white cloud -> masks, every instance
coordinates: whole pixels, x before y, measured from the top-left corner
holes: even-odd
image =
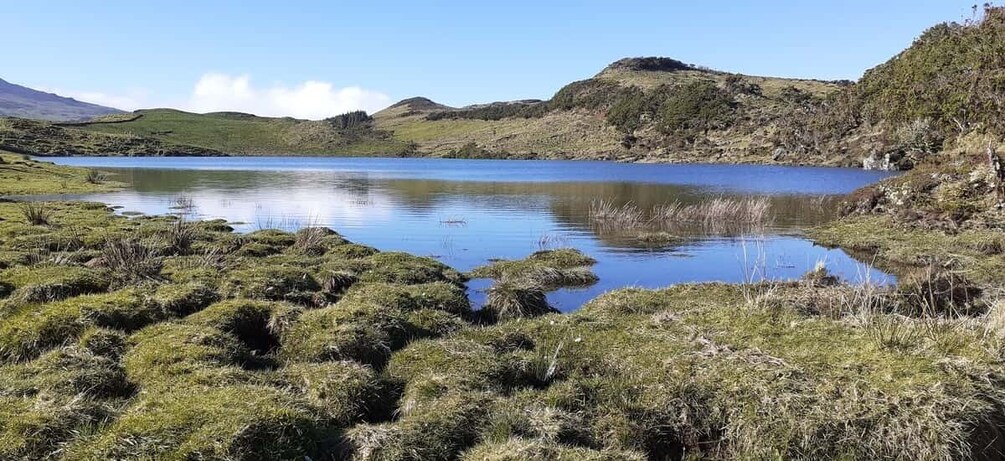
[[[246,112],[266,116],[290,116],[298,118],[319,119],[336,115],[353,110],[365,110],[372,113],[385,107],[391,103],[390,98],[385,94],[355,86],[337,88],[330,83],[319,81],[307,81],[293,87],[275,85],[269,88],[256,88],[248,75],[233,76],[220,73],[207,73],[196,83],[186,109],[197,112],[230,111]]]
[[[120,95],[94,91],[81,91],[50,88],[38,89],[83,101],[129,111],[145,108],[170,107],[196,112],[236,111],[265,116],[286,116],[309,119],[321,119],[354,110],[363,110],[373,113],[390,105],[392,101],[386,94],[356,86],[337,88],[332,83],[310,80],[291,87],[279,84],[268,87],[255,87],[249,75],[234,76],[221,73],[205,73],[195,84],[190,95],[185,99],[156,97],[148,90],[137,88],[128,89]]]

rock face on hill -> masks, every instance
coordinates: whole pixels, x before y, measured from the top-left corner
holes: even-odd
[[[5,116],[54,121],[78,121],[111,114],[122,113],[122,111],[112,108],[84,102],[50,93],[40,91],[7,82],[0,78],[0,116]]]

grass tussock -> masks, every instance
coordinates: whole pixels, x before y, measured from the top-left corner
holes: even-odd
[[[149,245],[139,240],[130,238],[112,238],[107,240],[102,250],[102,264],[109,269],[116,285],[121,286],[155,280],[159,278],[163,263],[162,259],[158,251]]]
[[[51,223],[53,214],[45,204],[37,202],[23,202],[19,207],[21,214],[26,222],[32,225],[39,226],[49,226]]]
[[[771,222],[770,207],[770,201],[766,198],[754,198],[732,199],[721,197],[691,205],[684,205],[679,202],[658,206],[652,213],[652,220],[663,223],[698,223],[707,228],[714,228],[727,225],[749,227],[762,227]]]
[[[337,440],[331,421],[305,402],[285,392],[266,386],[241,385],[233,386],[173,389],[160,393],[144,395],[98,436],[72,447],[68,456],[74,459],[303,459],[307,457],[321,459]]]
[[[762,229],[772,223],[771,202],[765,197],[728,198],[720,197],[692,204],[686,204],[679,201],[656,206],[646,211],[631,202],[619,206],[609,200],[599,200],[591,202],[588,218],[597,226],[606,231],[645,231],[638,237],[649,236],[657,236],[668,231],[714,234],[727,234]],[[663,238],[664,242],[671,239]]]
[[[549,250],[541,250],[533,253],[523,260],[497,260],[487,265],[476,268],[469,273],[470,277],[517,281],[527,284],[537,285],[541,288],[548,291],[563,287],[588,286],[596,282],[597,278],[588,267],[596,263],[594,259],[574,249],[568,248]]]
[[[89,169],[85,175],[84,179],[87,183],[94,184],[102,184],[107,181],[108,178],[106,174],[102,172],[97,170],[93,170]]]
[[[486,302],[482,309],[482,313],[494,321],[503,321],[522,318],[528,318],[558,312],[548,302],[543,288],[539,285],[530,284],[504,280],[496,283],[488,289]]]

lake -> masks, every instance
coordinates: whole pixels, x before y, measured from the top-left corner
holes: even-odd
[[[736,165],[703,165],[630,164],[590,161],[546,161],[423,159],[260,157],[168,158],[75,157],[46,159],[65,165],[99,168],[115,173],[114,179],[130,184],[128,190],[72,197],[104,202],[123,211],[150,214],[183,213],[192,218],[222,218],[234,223],[238,231],[320,225],[333,228],[351,240],[378,248],[433,257],[464,272],[497,258],[522,258],[536,250],[574,246],[599,261],[594,269],[601,281],[591,287],[560,290],[549,295],[549,301],[562,311],[573,310],[602,292],[626,286],[660,287],[683,282],[796,279],[822,261],[831,272],[851,282],[890,283],[893,277],[854,259],[842,250],[823,248],[800,236],[803,229],[834,218],[840,195],[887,177],[891,173],[837,168]],[[753,197],[769,201],[772,222],[748,228],[689,227],[658,228],[662,235],[675,235],[672,241],[652,241],[653,229],[625,228],[598,221],[593,211],[601,201],[647,212],[668,203],[698,204],[717,198],[747,199]],[[483,301],[486,280],[473,280],[469,290],[475,305]]]

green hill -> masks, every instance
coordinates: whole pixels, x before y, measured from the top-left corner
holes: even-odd
[[[416,143],[420,152],[427,155],[505,157],[623,159],[641,161],[671,161],[772,162],[830,164],[852,164],[858,161],[844,156],[780,157],[771,139],[778,123],[792,113],[795,100],[821,98],[840,91],[847,83],[749,76],[709,70],[671,59],[650,57],[623,59],[612,64],[592,78],[572,83],[558,90],[550,100],[502,102],[452,109],[404,101],[376,114],[377,126],[394,133],[396,139]]]
[[[99,120],[92,123],[78,124],[75,128],[94,133],[125,134],[147,137],[168,143],[194,146],[216,150],[229,154],[258,155],[400,155],[409,151],[408,143],[395,140],[387,133],[373,128],[369,120],[350,127],[336,127],[338,117],[317,121],[311,121],[288,118],[260,117],[245,113],[225,112],[198,114],[169,109],[138,110],[129,120]]]
[[[175,144],[151,137],[127,133],[115,134],[92,132],[42,121],[14,118],[0,118],[0,149],[23,154],[50,156],[92,156],[96,155],[127,156],[216,156],[225,155],[220,151],[201,147]]]

